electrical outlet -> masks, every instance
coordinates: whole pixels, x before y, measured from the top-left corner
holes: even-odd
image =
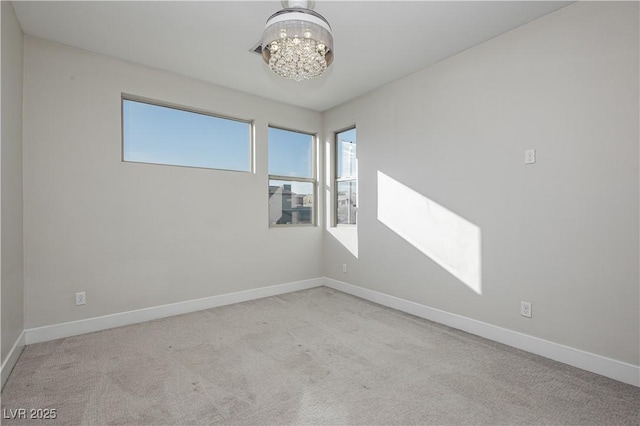
[[[342,268],[343,273],[346,273],[347,271],[347,266],[348,265],[344,264],[343,263]]]
[[[536,153],[535,149],[529,149],[525,151],[525,164],[534,164],[536,161]]]
[[[86,304],[86,296],[85,292],[77,292],[79,293],[75,293],[75,297],[76,305],[82,305]]]
[[[530,318],[532,317],[532,304],[529,302],[521,301],[521,305],[520,312],[521,316],[527,317]]]

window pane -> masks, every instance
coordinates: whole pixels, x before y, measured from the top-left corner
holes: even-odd
[[[300,224],[313,224],[313,206],[314,200],[313,183],[309,182],[288,181],[276,180],[269,180],[269,220],[271,225]]]
[[[357,203],[358,199],[357,188],[357,180],[358,174],[356,152],[356,129],[354,128],[336,134],[335,188],[336,192],[336,205],[335,209],[336,225],[342,225],[346,224],[353,225],[357,224]]]
[[[251,168],[251,123],[233,120],[141,102],[123,99],[123,161],[210,168],[250,172]]]
[[[343,181],[337,182],[337,224],[356,224],[357,204],[357,181],[353,180]]]
[[[337,134],[337,147],[336,151],[337,159],[337,165],[336,176],[338,179],[343,178],[357,178],[356,142],[356,128],[343,132]]]
[[[269,175],[285,176],[309,178],[313,178],[313,135],[275,128],[270,127],[268,136],[269,144]]]

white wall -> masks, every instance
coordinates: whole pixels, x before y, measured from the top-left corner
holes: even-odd
[[[324,276],[635,365],[639,365],[639,172],[638,3],[580,2],[562,9],[325,113],[325,134],[357,124],[360,202],[357,251],[347,249],[333,231],[324,233]],[[431,235],[423,235],[430,201],[450,210],[453,222],[462,218],[481,229],[481,295],[473,290],[407,241],[412,238],[378,221],[378,185],[379,171],[411,189],[417,199],[391,205],[406,221],[413,220],[409,229],[417,246]],[[533,303],[533,318],[527,319],[519,315],[520,300]],[[524,150],[537,149],[537,164],[524,166]],[[450,238],[444,251],[459,248]],[[415,210],[425,211],[424,216],[411,219]],[[342,263],[348,264],[348,273],[342,273]]]
[[[36,327],[321,276],[326,276],[632,364],[639,365],[638,86],[638,3],[577,3],[321,115],[197,81],[29,37],[25,38],[24,145],[24,240],[26,328]],[[327,134],[357,124],[360,183],[360,208],[356,248],[350,230],[323,233],[316,227],[268,229],[266,124]],[[121,162],[120,92],[123,92],[256,121],[256,174],[125,163]],[[482,281],[479,295],[377,219],[379,171],[408,187],[427,204],[434,201],[480,229]],[[522,157],[526,148],[536,148],[539,162],[525,166]],[[519,316],[520,300],[533,302],[533,319]],[[86,290],[88,305],[75,308],[73,293]],[[5,286],[3,277],[3,342],[4,346]]]
[[[20,353],[9,354],[24,329],[23,304],[23,202],[22,189],[23,185],[22,152],[22,116],[23,96],[22,92],[23,70],[23,43],[22,32],[11,3],[7,1],[1,1],[1,123],[0,172],[1,257],[0,261],[1,277],[1,358],[4,366],[11,354],[14,358]],[[3,367],[2,378],[6,379],[8,372]],[[6,366],[9,371],[12,366]]]
[[[26,328],[31,328],[321,276],[322,231],[319,227],[268,228],[267,124],[319,133],[322,124],[320,114],[107,57],[37,39],[25,37],[24,148],[24,195]],[[121,162],[121,92],[255,121],[256,135],[256,174]],[[76,308],[73,293],[85,290],[88,304]]]

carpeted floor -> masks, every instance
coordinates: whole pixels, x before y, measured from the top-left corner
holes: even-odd
[[[640,421],[640,389],[389,309],[324,287],[309,290],[33,345],[26,347],[2,393],[3,417],[8,417],[9,409],[56,409],[56,420],[3,420],[3,424],[135,425],[188,424],[344,424],[356,425],[393,424],[559,424],[638,425]]]

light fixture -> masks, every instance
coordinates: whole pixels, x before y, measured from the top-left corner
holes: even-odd
[[[262,38],[262,57],[272,71],[283,77],[299,81],[313,78],[322,74],[333,61],[333,40],[330,26],[326,19],[312,9],[314,1],[293,0],[281,2],[285,8],[272,15],[267,21]]]

